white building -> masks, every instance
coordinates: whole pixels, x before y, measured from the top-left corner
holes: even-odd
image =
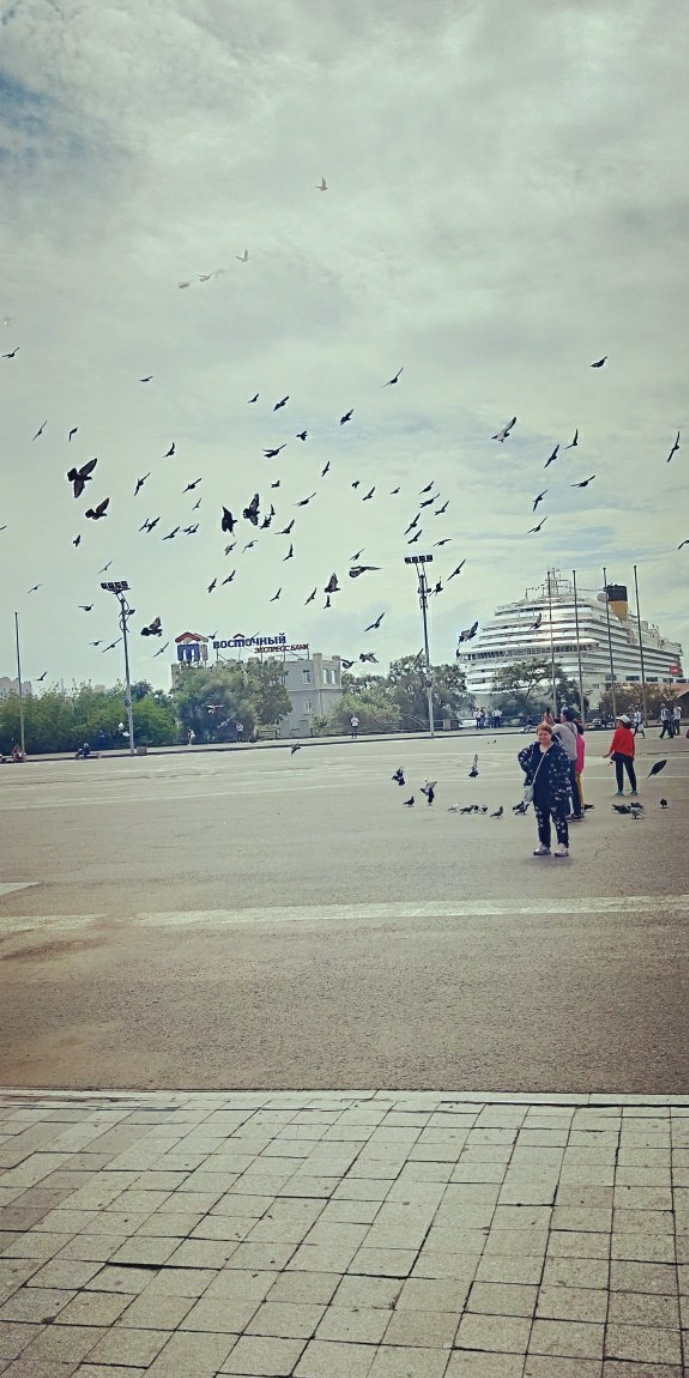
[[[642,650],[646,683],[683,684],[682,646],[663,637],[656,626],[641,620],[641,650],[637,615],[629,608],[626,586],[608,584],[602,591],[577,588],[576,607],[572,580],[552,569],[542,586],[526,590],[523,598],[498,607],[492,619],[485,623],[478,636],[458,649],[458,661],[466,673],[467,689],[477,704],[489,707],[494,693],[494,680],[498,671],[520,660],[554,658],[568,676],[578,682],[578,661],[580,652],[584,690],[594,705],[611,684],[610,645],[615,682],[641,682],[641,656]]]
[[[19,683],[18,679],[11,679],[5,675],[0,678],[0,700],[9,698],[10,696],[19,694]],[[32,696],[32,686],[30,681],[22,680],[22,689],[25,696]]]

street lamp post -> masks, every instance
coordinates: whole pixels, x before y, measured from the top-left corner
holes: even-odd
[[[120,609],[119,624],[123,637],[125,668],[126,696],[124,705],[127,711],[129,743],[129,756],[135,756],[135,750],[132,699],[128,646],[128,632],[127,621],[134,611],[129,605],[125,596],[130,586],[126,581],[103,582],[101,586],[104,590],[112,592],[118,599]]]
[[[611,694],[613,717],[616,717],[616,699],[615,676],[609,602],[607,574],[606,568],[603,566],[603,572],[608,645],[609,653],[611,684]]]
[[[428,706],[429,736],[433,739],[435,735],[434,724],[433,691],[429,646],[427,614],[428,587],[425,574],[425,564],[432,562],[432,555],[422,555],[405,556],[405,563],[415,565],[417,569],[419,600],[422,613],[424,641],[425,671],[427,700]]]
[[[15,610],[14,616],[15,622],[16,656],[19,706],[20,746],[23,758],[25,755],[25,728],[24,709],[23,684],[21,666],[19,632],[18,614]]]

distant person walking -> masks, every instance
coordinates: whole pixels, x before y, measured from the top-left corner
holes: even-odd
[[[568,708],[563,708],[560,718],[560,723],[553,726],[553,736],[557,738],[564,750],[568,760],[570,779],[570,789],[572,805],[569,821],[582,821],[582,810],[579,791],[576,778],[576,773],[578,749],[577,744],[579,735],[574,720],[574,712]]]
[[[608,751],[602,755],[604,759],[612,758],[615,765],[617,788],[617,796],[623,796],[624,773],[626,769],[633,797],[637,795],[637,783],[634,766],[635,742],[629,717],[625,714],[617,717],[617,724]]]
[[[676,703],[672,711],[673,721],[673,728],[675,737],[679,737],[681,732],[682,709],[680,704]]]
[[[194,729],[190,727],[188,734],[188,745],[192,746],[194,743],[196,735]]]
[[[556,857],[567,857],[569,853],[569,839],[567,819],[567,810],[571,789],[571,779],[568,759],[564,749],[558,740],[553,737],[553,728],[543,721],[536,727],[537,741],[518,752],[518,760],[526,775],[526,786],[533,788],[533,802],[537,823],[539,844],[533,854],[540,857],[551,854],[551,817],[555,825],[557,840]]]
[[[356,714],[351,716],[350,721],[350,725],[351,735],[352,739],[356,739],[358,735],[359,725],[359,719]]]
[[[645,732],[643,715],[640,709],[634,711],[632,719],[633,725],[633,734],[635,738],[640,733],[645,738]]]
[[[660,707],[660,714],[659,714],[661,726],[660,739],[662,739],[666,734],[671,737],[673,736],[673,721],[671,712],[664,702]]]

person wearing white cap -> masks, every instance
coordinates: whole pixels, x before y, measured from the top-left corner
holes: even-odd
[[[631,730],[631,723],[629,718],[626,714],[618,715],[616,720],[617,724],[608,751],[602,755],[604,759],[611,758],[615,764],[617,787],[617,796],[623,795],[624,771],[626,771],[631,787],[631,795],[637,795],[637,784],[634,766],[635,744],[634,735]]]

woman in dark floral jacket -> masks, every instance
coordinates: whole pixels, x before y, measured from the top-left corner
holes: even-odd
[[[540,723],[536,730],[538,740],[518,753],[518,760],[526,774],[526,785],[533,785],[533,801],[538,827],[539,846],[534,851],[535,856],[550,855],[551,832],[550,819],[554,821],[557,839],[556,857],[567,857],[569,841],[567,819],[571,784],[568,758],[558,740],[554,736],[550,724]]]

